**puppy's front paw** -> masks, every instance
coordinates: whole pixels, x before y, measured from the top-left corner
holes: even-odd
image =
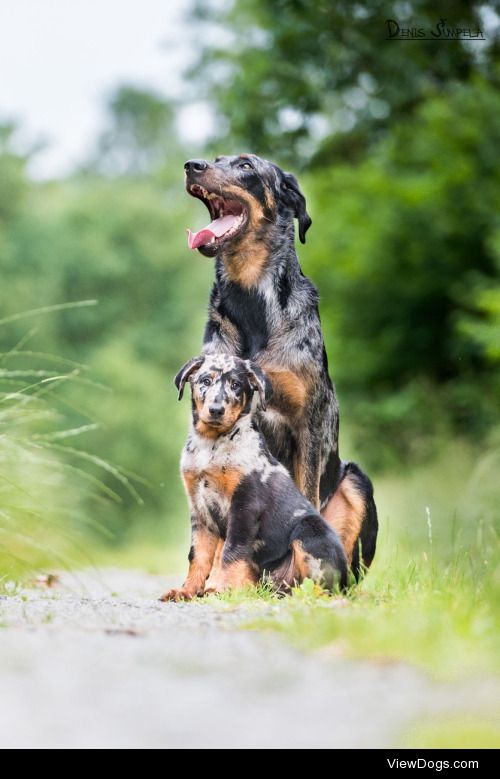
[[[198,591],[188,588],[183,587],[178,589],[172,589],[170,590],[160,598],[160,602],[166,602],[173,601],[175,602],[192,600],[194,597],[203,595],[203,591]]]
[[[214,595],[221,594],[226,591],[223,587],[215,586],[211,586],[213,587],[206,588],[204,594],[205,596],[210,595]]]
[[[230,589],[230,585],[226,583],[223,576],[219,574],[220,575],[211,576],[207,582],[206,582],[204,594],[207,595],[214,595],[221,594],[228,591]]]

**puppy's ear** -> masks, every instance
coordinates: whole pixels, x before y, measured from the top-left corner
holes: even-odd
[[[312,221],[306,209],[306,199],[301,191],[296,177],[290,173],[283,173],[281,184],[281,198],[287,205],[293,209],[294,217],[298,219],[299,227],[299,237],[301,242],[305,244],[305,236],[307,231],[311,225]]]
[[[272,397],[273,391],[272,383],[266,374],[254,363],[247,361],[247,377],[251,387],[255,391],[259,392],[260,404],[263,411],[266,411],[267,403],[270,399]]]
[[[179,394],[178,395],[178,401],[182,399],[186,382],[193,373],[200,368],[204,361],[204,357],[200,356],[200,357],[193,358],[183,366],[176,376],[174,382]]]

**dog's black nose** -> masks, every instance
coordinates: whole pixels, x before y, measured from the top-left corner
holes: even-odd
[[[221,405],[214,405],[209,407],[209,411],[211,416],[215,419],[219,419],[223,416],[224,412],[224,407]]]
[[[184,164],[184,168],[186,172],[202,172],[208,167],[208,163],[203,160],[195,159],[193,160],[189,160]]]

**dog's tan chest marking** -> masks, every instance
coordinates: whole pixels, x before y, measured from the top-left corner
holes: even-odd
[[[210,515],[210,507],[217,507],[221,513],[226,514],[229,508],[234,493],[244,476],[241,470],[223,466],[222,468],[212,467],[198,472],[190,471],[184,471],[183,477],[188,495],[198,514]]]
[[[225,258],[226,271],[229,279],[245,288],[250,289],[257,286],[267,267],[269,258],[269,251],[262,239],[260,232],[262,225],[268,224],[262,204],[246,190],[237,186],[227,187],[225,189],[228,194],[233,194],[240,200],[246,203],[248,211],[249,226],[246,234],[242,239],[238,247],[238,251]]]

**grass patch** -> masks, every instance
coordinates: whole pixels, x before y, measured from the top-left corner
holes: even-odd
[[[133,483],[136,478],[105,460],[71,444],[78,438],[96,430],[98,426],[82,411],[71,402],[64,390],[70,385],[101,388],[89,378],[86,366],[58,356],[29,350],[28,345],[37,328],[27,332],[10,350],[0,353],[0,594],[10,595],[19,582],[24,582],[36,573],[90,566],[94,563],[89,548],[90,530],[109,537],[105,524],[94,519],[95,509],[101,509],[113,501],[122,502],[119,490],[126,491],[140,504],[140,498]],[[16,315],[0,320],[0,329],[9,323],[53,313],[57,311],[94,305],[95,300],[49,307]]]
[[[435,678],[446,679],[486,675],[498,672],[500,653],[500,559],[498,539],[498,511],[500,492],[496,475],[499,464],[498,447],[492,447],[479,459],[469,449],[456,442],[444,448],[442,458],[412,472],[378,479],[376,487],[381,527],[377,554],[373,566],[362,583],[342,597],[325,597],[307,583],[286,599],[278,600],[272,610],[250,623],[248,627],[274,631],[299,648],[384,663],[405,662],[421,668]]]
[[[500,727],[497,716],[463,714],[463,716],[427,717],[414,723],[405,732],[402,737],[402,747],[412,749],[498,749],[500,745]]]
[[[390,567],[391,575],[389,580],[380,569],[370,574],[359,589],[354,589],[345,597],[327,597],[299,588],[292,596],[280,602],[272,612],[251,623],[248,627],[276,631],[300,649],[311,650],[326,648],[334,655],[386,663],[399,661],[414,664],[438,678],[454,678],[476,674],[493,673],[498,670],[498,615],[495,608],[491,581],[483,582],[477,589],[465,578],[462,565],[451,565],[439,572],[431,571],[428,562],[410,562],[399,570],[395,564]]]
[[[281,599],[276,592],[276,588],[270,583],[262,582],[255,586],[249,586],[236,590],[232,590],[216,595],[209,595],[199,602],[211,605],[223,605],[229,607],[247,606],[257,603],[268,603],[272,602],[279,603]]]

